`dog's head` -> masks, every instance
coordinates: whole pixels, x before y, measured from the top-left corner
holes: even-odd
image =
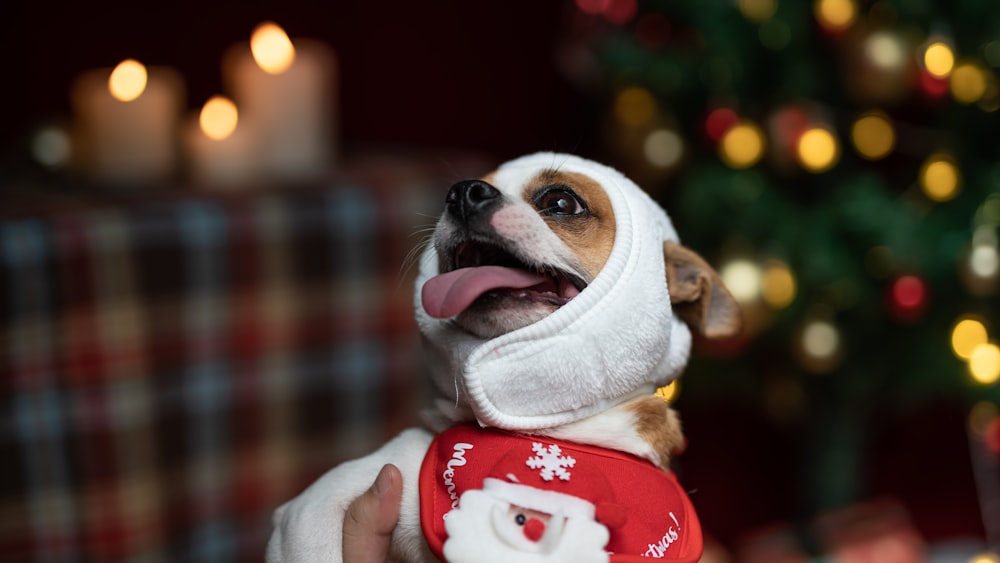
[[[481,401],[494,407],[500,383],[481,380],[481,368],[496,359],[476,358],[475,344],[491,342],[494,355],[503,349],[512,360],[520,356],[504,344],[518,342],[531,349],[531,360],[584,372],[616,367],[601,384],[599,394],[578,393],[579,398],[566,403],[574,412],[626,397],[641,383],[658,383],[676,376],[687,357],[691,334],[679,334],[678,317],[708,337],[729,336],[739,329],[739,310],[713,270],[697,254],[681,246],[665,212],[633,183],[607,167],[572,156],[543,153],[514,160],[481,179],[456,183],[447,194],[445,210],[435,229],[432,248],[425,253],[418,282],[418,319],[425,336],[447,357],[450,369],[465,372],[452,386],[457,398],[469,398],[474,410]],[[544,371],[522,379],[538,392],[567,394],[567,377]],[[639,354],[648,358],[619,358],[609,347],[627,350],[624,356]],[[541,404],[515,416],[545,414]],[[534,348],[540,339],[554,345],[548,352]],[[617,377],[620,370],[646,373]],[[518,375],[506,383],[517,385]],[[470,396],[480,391],[487,396]]]
[[[542,170],[522,185],[497,185],[495,173],[482,179],[459,182],[448,192],[445,211],[437,226],[434,237],[440,274],[423,286],[422,297],[424,306],[430,315],[439,318],[455,317],[456,324],[480,338],[489,339],[533,323],[547,316],[574,298],[592,282],[608,258],[615,238],[615,218],[609,198],[599,183],[584,174],[555,170]]]

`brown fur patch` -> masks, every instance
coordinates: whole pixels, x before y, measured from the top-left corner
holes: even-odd
[[[660,457],[660,465],[668,471],[671,454],[683,449],[684,441],[680,420],[678,415],[664,400],[657,396],[648,396],[634,400],[626,406],[636,415],[636,428],[640,436],[653,447]]]
[[[572,251],[579,258],[581,265],[593,278],[605,264],[614,243],[616,226],[615,217],[610,200],[601,184],[585,174],[551,170],[543,172],[525,186],[522,196],[528,203],[533,204],[536,195],[548,186],[561,185],[568,187],[578,195],[588,209],[588,213],[577,216],[542,216],[549,226]]]

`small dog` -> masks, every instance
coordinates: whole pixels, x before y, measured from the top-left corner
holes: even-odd
[[[403,473],[404,489],[399,523],[393,535],[391,559],[401,561],[600,561],[628,561],[648,557],[694,562],[701,554],[701,533],[693,508],[669,471],[669,458],[684,443],[679,418],[653,391],[678,376],[688,360],[692,329],[709,338],[729,337],[740,331],[740,310],[711,267],[695,253],[681,245],[666,213],[632,182],[613,169],[571,155],[539,153],[508,162],[481,179],[459,182],[450,189],[430,247],[422,255],[415,296],[415,309],[433,379],[444,396],[425,420],[432,430],[408,429],[370,456],[339,465],[274,514],[275,530],[267,549],[268,561],[340,561],[343,517],[350,502],[365,491],[383,464],[394,463]]]

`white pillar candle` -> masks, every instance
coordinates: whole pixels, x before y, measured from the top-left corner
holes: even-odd
[[[333,51],[321,42],[304,39],[289,40],[280,27],[266,22],[256,28],[250,43],[234,44],[226,53],[223,62],[224,77],[228,88],[233,94],[248,134],[252,136],[255,156],[254,163],[263,178],[271,180],[300,181],[314,179],[331,170],[335,154],[334,143],[334,125],[336,57]]]
[[[254,162],[260,174],[264,179],[297,181],[315,179],[332,169],[335,151],[333,134],[336,102],[335,84],[337,63],[333,50],[321,42],[305,39],[289,40],[282,29],[273,23],[263,23],[256,28],[250,42],[233,45],[226,53],[223,62],[223,72],[227,87],[235,99],[248,134],[252,136],[255,155]]]
[[[216,96],[207,101],[199,113],[189,117],[184,124],[183,136],[184,146],[190,171],[194,180],[197,184],[209,187],[244,188],[256,182],[256,170],[250,137],[237,108],[232,101],[221,96]]]
[[[184,103],[184,87],[182,77],[173,69],[162,67],[145,68],[134,60],[126,60],[114,69],[98,69],[87,72],[78,77],[72,88],[71,96],[76,122],[75,163],[94,179],[101,182],[134,184],[167,180],[175,172],[177,120]]]

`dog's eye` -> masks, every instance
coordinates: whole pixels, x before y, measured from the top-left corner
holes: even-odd
[[[551,187],[544,190],[535,197],[535,203],[540,212],[547,215],[578,215],[587,211],[586,207],[581,201],[577,195],[567,188],[563,187]]]

